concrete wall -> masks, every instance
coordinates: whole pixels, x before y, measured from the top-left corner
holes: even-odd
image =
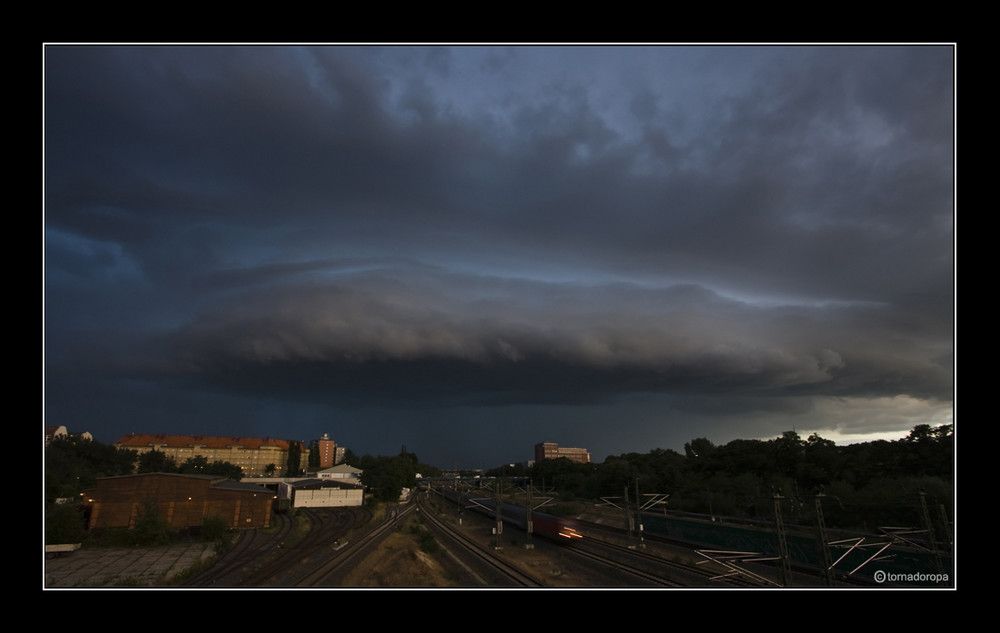
[[[359,506],[363,505],[363,489],[326,488],[315,489],[295,489],[293,499],[293,507],[330,507]]]

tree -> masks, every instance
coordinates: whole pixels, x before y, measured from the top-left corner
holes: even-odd
[[[151,473],[158,472],[173,473],[178,471],[178,468],[173,457],[167,455],[163,452],[154,449],[139,456],[137,471],[139,473]]]
[[[838,452],[835,442],[821,438],[818,434],[814,433],[807,438],[804,448],[804,458],[797,471],[797,477],[805,490],[814,491],[830,483],[838,473]]]
[[[787,477],[794,477],[798,466],[804,455],[804,443],[795,431],[785,431],[781,437],[771,441],[770,445],[772,457],[775,466],[776,474]]]
[[[294,476],[301,473],[301,462],[302,446],[300,442],[290,441],[289,446],[286,468],[287,475]]]
[[[56,437],[45,450],[45,481],[46,499],[51,502],[58,498],[77,497],[85,490],[95,486],[98,478],[131,474],[134,468],[137,456],[135,450],[121,449],[91,440],[74,437]]]
[[[919,474],[937,476],[945,478],[953,478],[953,426],[949,424],[935,427],[925,424],[921,424],[913,428],[909,435],[896,443],[901,453],[899,460],[904,473],[912,475]]]
[[[45,522],[45,544],[78,543],[82,541],[85,532],[84,517],[80,504],[64,503],[51,503],[46,505]]]
[[[342,462],[343,463],[354,467],[361,468],[362,458],[357,455],[349,448],[345,449],[345,450]]]
[[[699,457],[706,457],[715,449],[715,445],[705,437],[694,439],[684,444],[685,455],[690,458]]]
[[[624,488],[629,486],[634,481],[635,475],[632,466],[626,456],[619,457],[609,457],[599,470],[597,488],[600,494],[606,496],[616,496],[621,495]]]
[[[561,457],[554,459],[546,459],[536,462],[531,471],[532,479],[536,482],[544,482],[546,486],[552,486],[569,496],[584,496],[589,489],[596,494],[601,494],[598,489],[599,483],[594,477],[596,465],[590,463],[586,464],[575,462],[565,457]]]
[[[236,481],[241,481],[243,474],[242,469],[238,466],[228,462],[217,460],[208,466],[207,470],[207,474],[217,476],[221,476]]]
[[[208,464],[207,456],[194,456],[184,461],[178,468],[178,472],[186,474],[207,474]]]
[[[225,518],[217,514],[213,514],[204,517],[201,529],[201,537],[204,542],[211,542],[224,543],[230,528],[229,523]]]
[[[711,453],[708,466],[702,470],[719,470],[731,476],[737,476],[747,473],[751,473],[758,477],[763,477],[769,474],[774,464],[768,459],[767,443],[761,440],[734,439]]]
[[[242,478],[242,471],[240,467],[225,461],[217,460],[209,464],[206,456],[194,456],[186,460],[177,468],[176,472],[187,474],[209,475],[226,477],[233,480],[238,481]]]
[[[385,502],[393,502],[398,500],[402,492],[403,488],[412,487],[415,483],[416,470],[418,462],[416,455],[407,453],[404,450],[401,454],[394,457],[381,456],[377,457],[366,455],[361,458],[359,466],[362,470],[362,483],[371,490],[373,495],[377,500]]]
[[[169,543],[172,537],[172,531],[170,523],[165,519],[153,499],[147,499],[140,506],[136,519],[135,525],[131,533],[134,544],[139,545],[161,545]]]

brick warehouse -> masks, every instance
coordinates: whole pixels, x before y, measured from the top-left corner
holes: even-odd
[[[205,517],[219,516],[225,519],[233,529],[269,527],[275,494],[263,486],[238,482],[214,476],[165,473],[144,474],[99,478],[96,489],[87,492],[86,498],[90,509],[89,528],[102,527],[133,527],[146,501],[152,501],[174,530],[201,526]]]

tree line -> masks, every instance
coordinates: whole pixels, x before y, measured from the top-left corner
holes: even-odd
[[[536,462],[533,466],[517,465],[487,471],[487,475],[525,476],[554,490],[563,499],[596,500],[613,497],[646,499],[658,494],[667,501],[655,509],[748,519],[773,517],[775,499],[783,499],[785,519],[810,524],[815,521],[816,498],[822,502],[825,523],[832,527],[869,529],[881,525],[922,525],[921,496],[937,515],[940,508],[951,508],[954,498],[954,442],[953,425],[934,426],[918,424],[906,437],[896,441],[881,440],[840,446],[815,434],[804,439],[792,430],[770,440],[738,439],[718,446],[703,436],[685,444],[683,453],[658,448],[646,453],[630,453],[607,457],[603,463],[579,464],[564,458]]]
[[[787,521],[814,522],[815,499],[822,499],[825,521],[830,527],[867,528],[879,525],[918,525],[921,497],[934,508],[950,508],[954,500],[954,440],[953,425],[934,426],[918,425],[905,438],[895,441],[882,440],[840,446],[815,434],[804,439],[792,430],[770,440],[738,439],[718,446],[703,436],[686,443],[683,452],[658,448],[646,453],[629,453],[607,457],[603,463],[578,464],[563,458],[488,470],[486,476],[524,476],[555,491],[561,499],[595,501],[610,497],[659,495],[666,499],[665,510],[744,518],[767,518],[772,514],[775,498],[785,499]],[[208,463],[205,458],[191,458],[180,464],[155,450],[138,457],[135,451],[75,438],[56,438],[46,450],[45,489],[47,501],[77,497],[85,490],[96,486],[97,478],[143,472],[184,472],[221,475],[239,480],[239,468],[225,462]],[[348,449],[344,462],[363,471],[362,481],[371,500],[385,502],[397,501],[403,489],[414,487],[419,473],[429,477],[440,476],[440,469],[423,463],[404,446],[397,456],[356,455]]]

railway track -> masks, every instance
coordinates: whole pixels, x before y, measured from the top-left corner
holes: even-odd
[[[559,547],[550,553],[558,559],[565,561],[573,560],[573,571],[591,569],[578,575],[595,584],[586,586],[614,586],[680,588],[724,588],[769,586],[765,578],[748,574],[734,573],[732,567],[724,568],[689,549],[679,555],[676,550],[669,550],[658,545],[639,548],[622,544],[622,535],[614,530],[605,530],[600,525],[578,522],[586,538],[574,541],[572,545]],[[434,527],[436,533],[445,538],[466,558],[471,558],[484,564],[502,560],[493,553],[474,543],[461,531],[437,518],[433,512],[424,510],[422,514],[424,521]],[[506,579],[518,586],[546,587],[545,582],[534,579],[529,582],[519,582]],[[542,546],[550,546],[546,539],[539,537],[536,541],[539,553]],[[483,513],[472,512],[479,518]]]
[[[586,545],[576,544],[573,555],[587,560],[594,564],[617,570],[638,580],[641,584],[654,586],[669,587],[687,587],[688,585],[669,579],[659,574],[625,563],[618,559],[610,557],[590,549],[591,544]]]
[[[614,543],[615,534],[604,534],[599,530],[585,530],[585,538],[574,541],[572,546],[554,546],[543,538],[536,538],[535,551],[541,557],[550,555],[565,563],[572,561],[573,571],[595,584],[582,586],[611,586],[681,588],[719,588],[739,586],[758,586],[737,577],[725,577],[693,562],[679,562],[665,557],[662,552],[651,552]],[[443,521],[425,506],[421,506],[422,519],[467,561],[494,569],[497,576],[505,575],[505,567],[514,573],[503,577],[503,586],[542,587],[551,586],[501,559],[492,551],[475,542],[450,522]],[[473,512],[477,520],[483,518],[481,514]],[[496,582],[482,581],[485,586]],[[517,578],[524,574],[529,578]]]
[[[370,514],[361,508],[301,509],[293,516],[279,515],[277,528],[271,533],[255,530],[243,532],[230,550],[210,568],[184,582],[184,587],[335,587],[412,512],[419,512],[422,521],[435,535],[448,556],[464,568],[472,582],[481,586],[538,588],[553,586],[551,578],[543,579],[487,546],[483,540],[470,538],[467,529],[460,529],[451,521],[442,520],[421,496],[416,502],[392,508],[384,521],[363,533],[352,534],[350,543],[346,538],[347,533],[370,521]],[[711,569],[713,561],[704,560],[702,565],[695,564],[696,553],[689,550],[683,562],[673,559],[668,550],[652,545],[647,549],[621,545],[621,535],[588,528],[586,537],[567,547],[558,547],[545,553],[553,544],[538,542],[533,555],[539,560],[572,560],[570,574],[596,584],[580,586],[604,586],[600,578],[614,578],[614,582],[633,587],[676,587],[719,588],[743,586],[765,586],[764,581],[746,575]],[[489,518],[477,516],[488,529]]]
[[[297,518],[308,522],[308,530],[302,538],[288,547],[276,557],[241,578],[236,587],[279,587],[298,586],[301,578],[314,573],[315,569],[323,567],[331,557],[336,557],[340,551],[344,540],[351,531],[369,521],[372,515],[364,508],[350,508],[320,509],[308,508],[297,511]]]
[[[586,556],[600,564],[619,567],[623,571],[639,579],[657,586],[670,587],[707,588],[761,587],[768,584],[764,578],[739,575],[730,568],[720,571],[714,571],[702,565],[675,561],[665,556],[663,552],[653,552],[603,540],[595,535],[575,548],[578,555]]]
[[[226,588],[283,586],[321,564],[351,530],[370,520],[370,512],[361,508],[337,508],[333,509],[306,509],[298,511],[294,516],[283,514],[276,515],[277,529],[269,535],[257,529],[241,532],[233,547],[209,568],[186,580],[181,586]]]
[[[689,544],[679,543],[658,537],[644,537],[641,548],[636,548],[634,540],[627,546],[621,544],[624,539],[624,530],[597,523],[581,521],[593,541],[597,539],[605,543],[607,547],[621,551],[629,550],[634,560],[656,562],[668,574],[680,574],[690,586],[741,588],[781,587],[780,573],[774,563],[760,562],[761,556],[746,552],[715,552],[704,549],[697,549]],[[822,586],[818,575],[810,579],[809,574],[798,572],[796,578],[804,586]]]
[[[499,558],[450,524],[440,519],[425,505],[418,501],[422,520],[440,537],[446,540],[459,553],[449,552],[458,559],[469,561],[465,565],[472,575],[486,586],[541,587],[546,586],[544,582],[507,561]],[[487,570],[476,572],[472,567],[476,567]]]
[[[239,579],[244,570],[249,563],[260,559],[279,547],[291,535],[296,523],[288,514],[275,515],[276,529],[269,534],[264,534],[261,530],[255,529],[241,531],[230,549],[221,556],[211,567],[186,579],[180,586],[184,587],[234,586]]]
[[[392,508],[384,521],[352,542],[348,543],[332,556],[325,559],[307,573],[300,575],[290,586],[299,588],[339,586],[339,579],[379,545],[396,528],[397,524],[415,510],[415,506],[408,504]]]

